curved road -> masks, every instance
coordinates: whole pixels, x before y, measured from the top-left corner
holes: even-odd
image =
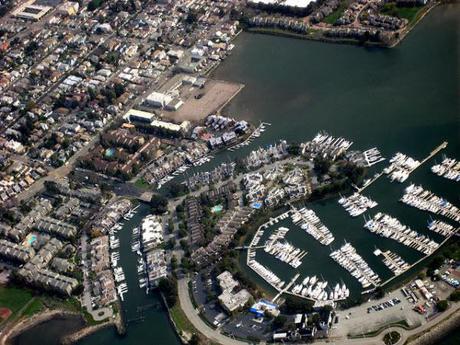
[[[191,301],[188,289],[188,285],[189,279],[179,279],[178,282],[178,293],[180,305],[185,314],[189,320],[195,327],[198,331],[202,333],[205,337],[213,341],[223,345],[247,345],[248,343],[230,338],[222,334],[217,330],[215,330],[209,326],[202,320],[197,311],[194,307]]]

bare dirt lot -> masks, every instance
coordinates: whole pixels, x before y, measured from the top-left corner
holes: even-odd
[[[180,122],[185,120],[192,121],[199,121],[209,115],[217,112],[225,106],[233,97],[237,95],[244,85],[220,80],[208,80],[203,88],[199,89],[190,87],[189,90],[181,90],[181,97],[184,101],[184,104],[176,111],[164,111],[162,116],[176,122]]]

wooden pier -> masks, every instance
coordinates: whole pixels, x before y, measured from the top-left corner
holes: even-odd
[[[423,164],[429,160],[442,150],[446,148],[449,142],[445,141],[438,146],[424,159],[415,167],[409,172],[412,172]]]
[[[432,150],[430,154],[425,158],[416,166],[410,170],[410,174],[411,173],[416,169],[429,160],[442,150],[446,148],[449,142],[445,141],[442,143],[433,150]],[[383,171],[378,174],[377,174],[367,183],[361,187],[359,187],[352,183],[353,189],[354,187],[359,194],[376,181],[384,174]]]

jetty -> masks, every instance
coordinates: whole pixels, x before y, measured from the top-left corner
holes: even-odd
[[[429,160],[442,150],[446,148],[448,146],[448,142],[446,141],[445,141],[438,146],[432,151],[430,153],[426,158],[422,160],[418,166],[414,168],[413,169],[411,172]]]
[[[354,184],[352,184],[352,187],[359,193],[360,193],[366,189],[368,187],[379,179],[379,178],[385,173],[381,172],[376,174],[372,178],[366,181],[365,182],[362,187],[359,187]]]

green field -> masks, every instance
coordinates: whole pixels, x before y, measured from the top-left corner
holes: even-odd
[[[27,306],[23,311],[23,313],[22,314],[26,316],[31,316],[43,310],[44,308],[44,306],[41,300],[39,299],[34,298]]]
[[[0,307],[5,307],[11,309],[13,314],[20,310],[23,307],[32,299],[32,295],[29,291],[22,289],[10,287],[0,287]]]
[[[147,189],[151,186],[141,177],[142,178],[137,179],[135,182],[135,186],[140,188]]]
[[[179,304],[179,302],[178,301],[170,311],[171,317],[179,330],[192,334],[194,333],[198,333],[194,326],[192,325],[181,308]]]

